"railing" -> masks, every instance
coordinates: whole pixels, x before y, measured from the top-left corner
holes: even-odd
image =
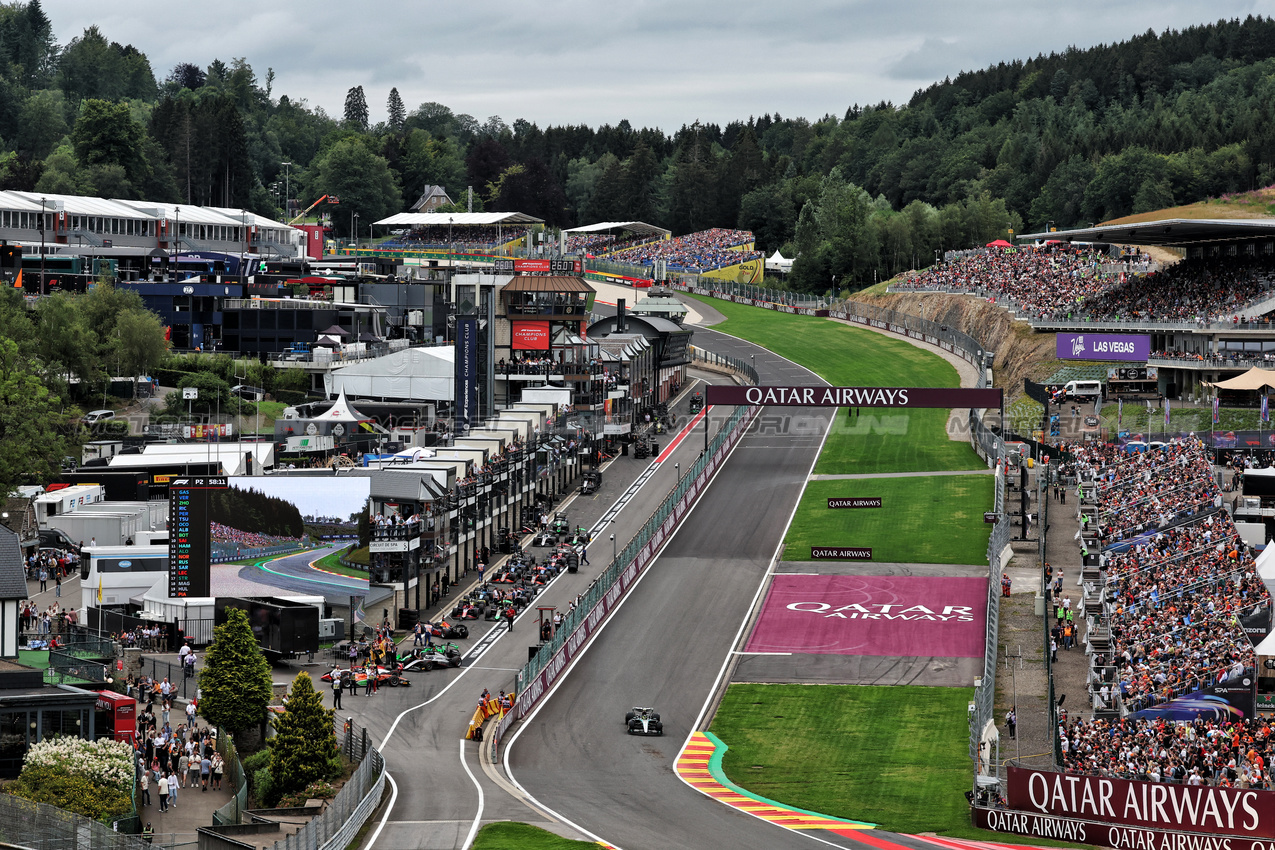
[[[304,547],[300,543],[269,547],[247,548],[241,548],[221,543],[212,543],[212,563],[218,563],[272,556],[292,552],[303,551]]]
[[[111,826],[51,805],[34,802],[6,794],[0,794],[0,846],[26,848],[30,850],[65,850],[69,848],[92,848],[96,850],[153,850],[157,847],[170,846],[161,843],[147,844],[140,836],[116,831]]]
[[[386,776],[384,760],[376,748],[370,748],[367,755],[337,795],[325,807],[322,812],[299,831],[274,844],[272,850],[337,850],[349,844],[379,804]]]
[[[98,684],[104,684],[110,676],[110,666],[101,663],[90,661],[81,656],[60,650],[50,650],[48,664],[45,676],[46,680],[63,684],[68,679],[75,679]]]
[[[198,688],[197,678],[193,676],[187,677],[181,665],[175,665],[153,658],[145,658],[140,658],[141,665],[136,674],[147,673],[155,683],[162,683],[164,678],[168,678],[171,687],[169,696],[184,699],[191,699],[196,695]],[[160,698],[158,684],[152,692],[156,700]]]
[[[704,350],[694,346],[689,347],[694,360],[713,366],[717,366],[742,373],[755,385],[759,383],[758,374],[749,361],[738,358],[731,357]]]
[[[975,688],[974,713],[970,726],[971,732],[969,744],[971,758],[978,763],[983,731],[994,716],[996,691],[995,685],[998,656],[999,612],[1003,571],[1002,564],[1002,552],[1010,545],[1011,523],[1005,512],[1005,477],[999,470],[995,476],[995,502],[998,521],[993,525],[987,548],[987,556],[989,563],[989,580],[987,594],[987,612],[984,665],[981,680]]]

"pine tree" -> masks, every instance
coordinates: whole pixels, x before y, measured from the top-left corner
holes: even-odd
[[[387,104],[388,116],[388,124],[393,131],[401,133],[404,130],[406,118],[406,110],[402,99],[396,87],[390,90]]]
[[[334,711],[323,706],[321,697],[308,673],[303,671],[294,680],[285,709],[274,721],[276,734],[271,743],[270,771],[275,791],[282,796],[302,791],[313,782],[329,778],[332,759],[338,754],[333,723]]]
[[[214,629],[214,641],[207,651],[205,665],[199,680],[200,690],[199,713],[210,723],[221,727],[234,734],[253,728],[264,720],[272,693],[272,669],[254,638],[245,610],[226,608],[226,622]]]
[[[347,93],[344,110],[344,119],[347,124],[355,129],[366,130],[368,125],[369,112],[363,87],[361,85],[350,88]]]

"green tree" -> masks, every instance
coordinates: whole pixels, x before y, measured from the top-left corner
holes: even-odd
[[[270,771],[275,795],[284,796],[301,791],[313,782],[330,778],[332,774],[332,762],[338,755],[333,723],[334,711],[323,706],[321,696],[316,690],[309,674],[303,671],[294,679],[284,711],[274,718],[275,737],[271,741]]]
[[[359,139],[351,137],[339,141],[314,163],[310,189],[315,195],[330,194],[340,197],[339,215],[334,215],[334,224],[340,229],[352,227],[352,215],[357,212],[361,225],[365,226],[398,210],[401,205],[401,196],[385,159],[371,152]]]
[[[350,88],[347,92],[344,110],[344,120],[348,127],[364,132],[368,128],[369,112],[363,87],[359,85]]]
[[[142,176],[144,165],[140,152],[145,131],[132,118],[127,104],[110,102],[98,99],[84,100],[71,137],[79,163],[85,167],[100,165],[121,165],[130,181]]]
[[[116,349],[121,373],[126,376],[135,377],[149,373],[160,362],[167,351],[164,328],[157,315],[149,311],[128,310],[120,315],[117,325]]]
[[[406,118],[406,110],[403,100],[396,87],[392,87],[387,100],[388,125],[395,133],[400,133],[404,130]]]
[[[61,94],[52,90],[33,93],[22,106],[20,114],[21,127],[16,140],[16,147],[20,152],[37,159],[47,157],[69,130],[65,117],[65,105]]]
[[[207,650],[204,668],[199,677],[200,697],[199,712],[211,723],[235,734],[254,728],[264,721],[272,693],[272,677],[270,665],[259,647],[251,629],[246,612],[229,607],[226,611],[226,622],[214,628],[214,642]]]
[[[47,483],[60,474],[62,458],[78,452],[78,443],[66,427],[66,416],[62,399],[50,391],[48,377],[37,362],[23,354],[14,340],[0,337],[0,495],[10,495],[16,486],[27,483]]]

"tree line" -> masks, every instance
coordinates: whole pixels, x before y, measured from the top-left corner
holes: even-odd
[[[558,228],[603,220],[639,219],[682,233],[713,227],[738,227],[756,232],[760,249],[799,255],[792,283],[807,289],[860,287],[934,255],[1015,230],[1081,225],[1275,183],[1275,20],[1253,16],[1005,62],[933,84],[900,106],[885,101],[812,120],[775,113],[719,124],[691,122],[672,133],[628,124],[540,126],[528,119],[476,118],[431,101],[410,109],[395,88],[385,94],[386,121],[370,123],[369,93],[351,85],[340,117],[274,89],[273,69],[260,78],[245,58],[175,66],[160,80],[140,49],[110,41],[96,26],[60,46],[37,0],[0,6],[0,187],[225,205],[283,218],[286,188],[301,208],[325,194],[340,196],[340,206],[329,207],[334,233],[343,236],[410,205],[431,185],[442,185],[461,210],[472,186],[475,210],[527,212]]]

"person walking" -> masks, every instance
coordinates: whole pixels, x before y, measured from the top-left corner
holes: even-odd
[[[1011,707],[1011,709],[1006,713],[1005,720],[1008,733],[1010,739],[1016,738],[1016,714],[1015,707]]]
[[[515,608],[512,606],[507,607],[504,613],[506,618],[508,631],[512,632],[514,622],[516,614]]]
[[[224,772],[224,760],[219,753],[214,753],[212,758],[213,782],[214,791],[220,791]]]
[[[1050,644],[1051,648],[1051,662],[1057,662],[1057,641],[1051,638]]]
[[[62,593],[62,574],[60,569],[55,574],[55,597],[61,597]]]
[[[159,811],[163,813],[168,811],[169,790],[167,773],[162,773],[158,781]]]
[[[139,782],[138,782],[141,792],[142,804],[144,807],[151,805],[150,790],[150,779],[149,772],[143,768],[140,772]]]
[[[333,705],[335,710],[341,710],[342,706],[341,702],[342,690],[341,672],[338,667],[333,669],[332,674]]]
[[[212,770],[212,760],[205,754],[200,760],[199,766],[201,782],[201,788],[202,792],[207,792]]]
[[[175,808],[177,804],[177,800],[179,784],[178,774],[170,772],[168,777],[169,803],[170,807]]]
[[[48,573],[47,567],[42,564],[38,576],[40,585],[39,590],[42,592],[47,589]]]

